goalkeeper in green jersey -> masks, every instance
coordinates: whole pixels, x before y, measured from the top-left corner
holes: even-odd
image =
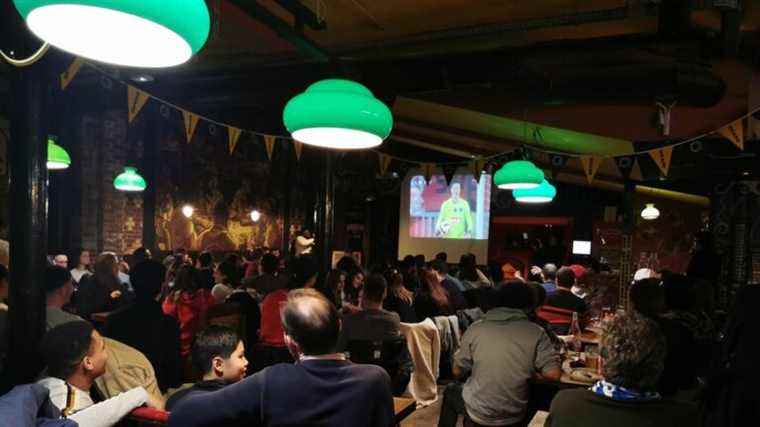
[[[473,224],[470,207],[467,201],[460,198],[461,185],[458,183],[453,183],[450,188],[451,196],[449,199],[442,203],[435,230],[438,237],[458,239],[465,238],[471,238],[473,234]]]

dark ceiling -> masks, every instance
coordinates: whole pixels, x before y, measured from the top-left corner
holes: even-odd
[[[156,81],[141,87],[175,103],[244,128],[281,133],[281,112],[286,100],[320,78],[339,76],[360,80],[392,107],[399,96],[503,117],[507,117],[632,141],[641,147],[689,137],[731,121],[746,112],[750,87],[760,56],[760,2],[743,1],[741,10],[715,8],[712,0],[536,0],[532,1],[386,0],[378,3],[365,0],[208,0],[213,17],[211,38],[201,53],[184,66],[160,71],[106,68],[108,72],[126,80],[140,73],[150,73]],[[499,140],[477,129],[456,129],[397,115],[394,135],[383,149],[416,157],[452,158],[445,149],[474,154],[493,154],[518,142]],[[756,167],[754,157],[742,157],[722,140],[704,144],[714,154],[677,157],[668,185],[699,191],[708,179],[721,179]],[[652,123],[655,101],[676,102],[671,134],[664,138]],[[0,48],[9,52],[16,22],[10,1],[0,13],[6,20],[0,29]],[[0,66],[0,116],[8,112],[8,66]],[[80,84],[95,81],[95,71],[83,70]],[[428,150],[407,143],[416,140],[445,150]]]

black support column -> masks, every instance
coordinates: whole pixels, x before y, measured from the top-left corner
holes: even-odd
[[[322,179],[322,183],[317,200],[316,247],[317,248],[321,269],[329,269],[331,264],[331,253],[333,244],[334,222],[333,210],[334,206],[334,170],[333,172],[335,154],[331,151],[325,150],[324,155],[324,165]]]
[[[44,299],[43,282],[47,251],[47,212],[48,174],[46,166],[47,153],[46,130],[43,120],[43,112],[45,88],[48,83],[43,60],[30,67],[14,69],[11,86],[12,92],[11,137],[9,147],[10,195],[9,229],[10,253],[9,333],[8,378],[14,384],[33,381],[40,367],[38,352],[39,341],[44,331]]]

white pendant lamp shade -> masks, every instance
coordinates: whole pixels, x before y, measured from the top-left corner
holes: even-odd
[[[187,204],[182,207],[182,213],[186,218],[190,218],[193,216],[194,210],[193,206],[188,204]]]
[[[645,220],[652,220],[657,219],[660,215],[660,214],[659,210],[655,207],[653,203],[648,203],[641,213],[641,217]]]
[[[259,221],[261,217],[261,213],[257,210],[252,210],[250,214],[251,219],[253,222],[257,222]]]

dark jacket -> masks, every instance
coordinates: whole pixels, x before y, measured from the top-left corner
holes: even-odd
[[[60,418],[60,412],[51,402],[49,398],[49,392],[44,386],[37,384],[27,384],[14,387],[10,392],[0,397],[0,425],[12,425],[18,427],[77,427],[77,422]]]
[[[76,293],[74,294],[73,301],[78,315],[84,319],[89,321],[92,314],[102,312],[111,312],[128,304],[132,301],[133,296],[122,283],[116,281],[110,285],[106,285],[99,283],[96,275],[88,275],[82,277]],[[117,298],[111,298],[111,293],[118,290],[122,295]]]
[[[308,360],[293,364],[280,364],[272,366],[237,383],[229,385],[218,391],[187,397],[176,405],[169,418],[169,427],[217,426],[233,421],[246,422],[250,425],[288,426],[371,427],[388,427],[394,425],[394,406],[388,374],[379,366],[354,364],[348,361],[326,360]]]
[[[560,390],[552,402],[549,415],[544,425],[546,427],[608,427],[612,425],[616,427],[670,427],[681,426],[698,427],[702,425],[695,405],[665,399],[642,402],[634,402],[618,401],[598,395],[587,389]]]
[[[417,323],[418,319],[412,304],[405,301],[393,295],[389,294],[384,301],[383,308],[398,314],[402,323]]]
[[[227,382],[221,379],[214,380],[203,380],[196,383],[190,387],[181,390],[171,395],[166,402],[165,407],[166,411],[172,411],[172,410],[176,404],[187,397],[205,393],[219,390],[228,385]]]
[[[170,316],[164,314],[158,302],[151,300],[138,299],[131,305],[110,315],[104,327],[104,335],[131,346],[143,353],[153,366],[159,386],[162,391],[179,386],[182,382],[183,364],[180,353],[180,331],[176,320]]]

